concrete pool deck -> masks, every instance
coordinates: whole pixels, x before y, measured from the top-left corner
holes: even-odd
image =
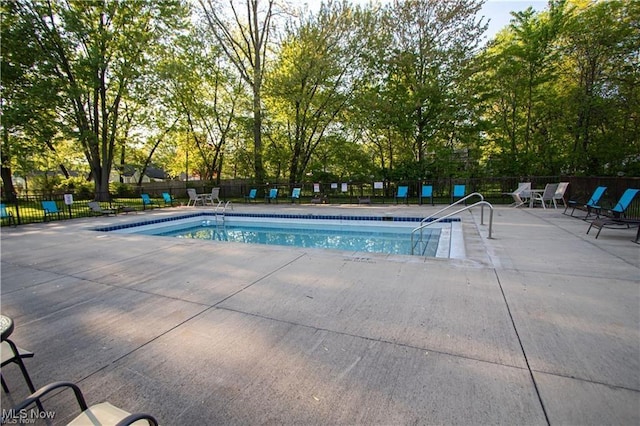
[[[408,424],[505,424],[640,425],[640,246],[631,242],[636,230],[604,230],[598,239],[586,233],[588,222],[562,215],[562,210],[495,208],[492,240],[487,239],[488,214],[485,209],[485,226],[479,225],[480,210],[462,213],[467,259],[433,259],[201,241],[146,236],[98,233],[92,227],[196,210],[184,207],[126,215],[61,221],[1,229],[1,311],[17,323],[11,339],[36,354],[25,363],[37,388],[58,379],[78,382],[90,404],[107,400],[126,410],[152,413],[162,425],[263,424],[401,425]],[[444,206],[319,206],[281,205],[235,205],[235,211],[350,214],[425,216]],[[1,396],[3,409],[29,394],[16,366],[6,366],[2,372],[12,392]],[[56,413],[56,425],[75,409],[66,393],[44,404]]]

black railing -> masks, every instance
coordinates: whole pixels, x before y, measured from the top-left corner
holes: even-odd
[[[5,212],[13,217],[13,222],[8,218],[2,218],[2,225],[23,224],[70,219],[100,215],[109,210],[117,214],[127,214],[131,212],[140,211],[150,208],[167,207],[180,204],[184,200],[174,199],[172,203],[166,203],[162,197],[152,197],[153,204],[149,206],[144,205],[141,197],[115,197],[110,201],[97,203],[102,213],[92,209],[89,205],[90,199],[77,199],[71,194],[53,194],[49,193],[45,196],[41,195],[33,195],[18,197],[12,201],[2,201],[5,208]]]
[[[307,182],[295,184],[275,183],[256,185],[246,181],[224,181],[220,183],[201,181],[179,182],[171,181],[131,186],[125,193],[113,194],[110,202],[100,202],[100,207],[121,213],[146,209],[139,194],[146,193],[151,197],[156,208],[188,204],[187,187],[194,188],[199,193],[210,193],[215,186],[220,188],[220,199],[237,203],[250,202],[265,202],[270,189],[278,188],[278,202],[283,203],[291,202],[310,203],[353,204],[364,202],[371,204],[391,204],[404,201],[409,204],[430,204],[431,199],[421,199],[422,185],[430,185],[433,189],[433,204],[450,204],[453,187],[462,184],[466,186],[466,194],[480,192],[491,204],[509,204],[514,200],[507,194],[515,189],[519,182],[532,182],[532,188],[541,189],[548,183],[567,182],[571,183],[565,195],[566,200],[587,201],[597,186],[608,186],[600,204],[605,211],[613,207],[627,188],[640,188],[640,178],[630,177],[570,177],[548,176],[523,178],[509,177],[499,178],[441,179],[419,181],[377,182]],[[47,194],[34,194],[19,197],[14,201],[2,201],[8,213],[12,214],[16,223],[21,224],[92,216],[97,214],[90,209],[88,203],[93,199],[87,199],[86,194],[74,195],[73,203],[66,204],[64,194]],[[640,218],[640,195],[631,204],[626,213],[628,217]],[[45,215],[41,201],[54,201],[59,212]],[[400,201],[395,196],[399,186],[408,186],[407,198]],[[301,188],[300,199],[293,200],[291,196],[294,188]],[[166,191],[174,201],[170,204],[165,202],[162,196]],[[252,189],[258,190],[255,199],[249,201],[248,196]],[[9,219],[2,219],[2,226],[10,224]]]

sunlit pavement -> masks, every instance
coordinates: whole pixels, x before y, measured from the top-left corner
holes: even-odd
[[[599,238],[586,234],[589,223],[563,215],[561,210],[495,208],[492,239],[488,239],[488,212],[480,225],[480,210],[462,213],[467,259],[447,260],[189,240],[138,235],[117,235],[91,231],[97,225],[132,221],[197,210],[184,207],[129,215],[65,221],[1,229],[1,309],[17,323],[12,339],[36,354],[25,362],[36,387],[61,379],[78,382],[90,404],[106,400],[126,410],[152,413],[164,425],[261,424],[399,424],[523,424],[640,425],[640,246],[631,242],[637,230],[603,230]],[[235,211],[427,216],[441,207],[269,205],[234,205]],[[1,396],[3,409],[29,394],[17,368],[10,364],[1,371],[12,392]],[[61,424],[75,408],[67,394],[45,402],[45,408],[56,413],[54,424]]]

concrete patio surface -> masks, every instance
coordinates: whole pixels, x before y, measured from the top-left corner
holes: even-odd
[[[130,412],[142,411],[154,414],[162,425],[403,425],[407,424],[468,425],[640,425],[640,245],[632,243],[636,230],[603,230],[599,238],[586,234],[588,222],[562,215],[562,210],[495,207],[492,239],[487,239],[488,212],[481,226],[479,209],[461,213],[467,259],[440,259],[227,243],[95,232],[91,229],[99,225],[140,220],[196,210],[184,207],[142,213],[3,228],[1,235],[1,311],[17,323],[11,339],[36,354],[25,362],[36,387],[58,380],[77,381],[90,404],[107,400]],[[235,211],[426,216],[443,206],[389,205],[355,206],[263,205],[234,205]],[[29,393],[15,365],[2,369],[12,393],[2,393],[2,407],[6,410]],[[62,424],[75,409],[67,392],[45,401],[45,408],[55,412],[54,424]]]

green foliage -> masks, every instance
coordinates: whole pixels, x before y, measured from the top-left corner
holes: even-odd
[[[74,197],[78,199],[89,199],[93,198],[94,192],[94,185],[90,182],[83,178],[77,177],[70,177],[65,179],[60,179],[58,183],[53,186],[53,190],[58,193],[70,193],[74,194]]]
[[[638,43],[640,39],[640,28],[634,24],[640,16],[637,2],[612,1],[590,3],[581,10],[564,1],[551,1],[547,12],[535,13],[531,9],[515,14],[511,24],[481,56],[484,70],[473,83],[481,89],[487,126],[481,146],[482,162],[496,174],[521,175],[533,174],[548,175],[567,174],[614,175],[625,170],[626,160],[640,151],[638,84],[640,77],[638,62]]]
[[[342,120],[351,96],[360,79],[356,72],[360,53],[365,45],[371,22],[367,15],[345,3],[329,3],[322,5],[318,14],[288,27],[279,51],[279,56],[267,78],[265,88],[268,95],[265,99],[272,112],[269,124],[282,136],[269,138],[274,151],[285,155],[276,156],[276,161],[287,160],[287,176],[290,183],[302,181],[315,152],[324,150],[324,146],[330,141],[341,137],[338,123]]]
[[[55,192],[61,185],[62,178],[57,174],[44,173],[34,176],[30,181],[30,190],[36,192],[40,192],[48,194]]]
[[[510,25],[485,47],[478,44],[485,27],[478,18],[481,0],[410,0],[362,7],[345,2],[327,2],[315,12],[280,14],[275,1],[245,1],[241,10],[235,2],[199,1],[204,10],[195,10],[197,3],[182,1],[111,0],[106,2],[21,0],[1,3],[2,13],[2,177],[5,196],[11,192],[11,173],[25,177],[33,188],[49,191],[72,188],[87,193],[87,184],[77,177],[65,180],[53,175],[82,173],[93,178],[98,198],[108,197],[108,191],[129,196],[128,187],[106,184],[111,170],[122,165],[155,165],[178,177],[186,172],[207,179],[227,178],[284,179],[295,182],[323,177],[329,180],[406,180],[495,175],[639,175],[640,142],[640,2],[551,0],[544,11],[525,10],[514,14]],[[251,28],[249,18],[257,18],[261,26]]]
[[[138,194],[134,186],[129,184],[126,184],[118,182],[111,182],[109,188],[110,193],[115,197],[126,198],[137,198]]]

